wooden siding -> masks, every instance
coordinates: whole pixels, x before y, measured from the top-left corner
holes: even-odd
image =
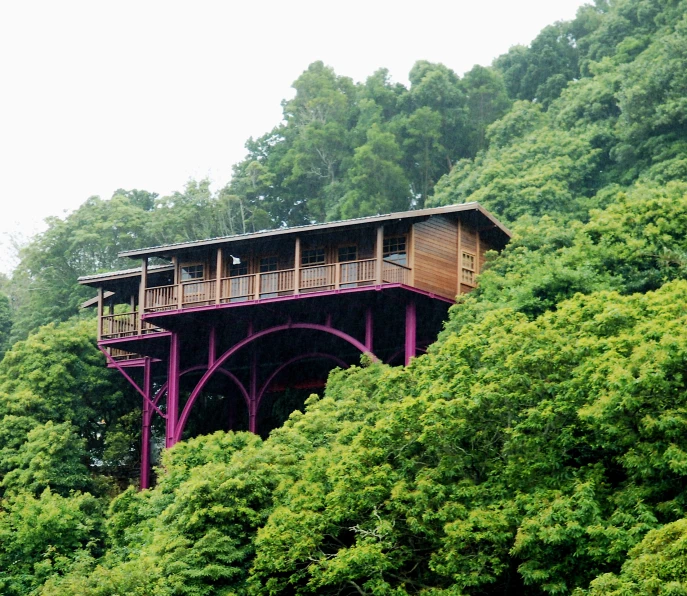
[[[451,299],[455,298],[457,291],[457,227],[455,223],[442,216],[434,216],[422,222],[415,224],[413,230],[413,255],[414,285],[419,288]]]

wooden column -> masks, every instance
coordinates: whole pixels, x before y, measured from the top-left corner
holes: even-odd
[[[223,251],[221,247],[217,249],[217,265],[216,276],[215,303],[220,305],[221,297],[221,285],[222,281],[223,259]]]
[[[147,257],[142,258],[141,275],[141,280],[139,286],[139,300],[138,325],[138,333],[142,335],[143,326],[143,322],[142,318],[145,311],[145,302],[147,279],[148,261]]]
[[[382,265],[383,257],[383,250],[384,228],[381,224],[377,229],[376,247],[376,281],[376,285],[382,285],[382,273],[383,269]]]
[[[98,299],[97,306],[97,340],[100,341],[102,337],[102,329],[104,309],[103,298],[103,288],[98,286],[98,290],[97,299]]]
[[[457,282],[456,295],[460,295],[462,293],[461,289],[462,271],[462,228],[461,221],[462,220],[458,219],[457,224],[457,264],[458,268],[457,275]]]
[[[179,310],[182,308],[183,300],[183,289],[181,283],[181,271],[179,262],[178,257],[173,257],[174,269],[175,272],[174,277],[174,282],[176,286],[177,298],[177,306]]]
[[[300,290],[300,277],[301,255],[301,251],[300,238],[296,236],[295,241],[294,274],[294,294],[298,294]]]

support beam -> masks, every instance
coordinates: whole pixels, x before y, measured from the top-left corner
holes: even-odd
[[[142,318],[145,311],[145,301],[147,281],[148,260],[146,256],[142,259],[141,274],[141,278],[139,286],[139,308],[137,325],[138,323],[138,335],[142,334],[143,328],[143,320]]]
[[[365,345],[366,351],[372,353],[373,351],[373,315],[372,308],[368,307],[366,311],[365,318]]]
[[[175,436],[179,412],[179,391],[180,361],[179,338],[177,333],[173,332],[170,338],[170,346],[168,372],[167,411],[166,428],[166,441],[165,446],[168,448],[172,447],[177,441]]]
[[[257,414],[258,398],[257,375],[257,355],[254,349],[251,355],[250,384],[249,391],[249,402],[248,406],[249,412],[249,432],[257,435]]]
[[[216,357],[216,327],[213,326],[210,330],[209,338],[208,343],[208,367],[210,367],[214,364]]]
[[[407,366],[412,358],[415,357],[417,348],[416,341],[417,326],[416,313],[416,305],[414,301],[409,301],[406,305],[405,338],[405,365]]]
[[[140,481],[140,489],[146,489],[150,487],[150,427],[152,414],[151,401],[151,359],[147,356],[144,361],[144,375],[143,390],[147,397],[143,401],[142,434],[141,462]]]
[[[384,227],[380,225],[377,229],[376,246],[375,244],[376,254],[376,276],[375,274],[376,280],[375,282],[377,286],[382,284],[383,260],[383,247],[384,231]]]

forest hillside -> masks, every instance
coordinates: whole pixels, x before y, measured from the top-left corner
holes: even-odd
[[[47,230],[22,249],[18,268],[0,284],[0,594],[49,596],[328,594],[332,596],[665,595],[687,593],[687,0],[599,0],[580,9],[575,20],[548,25],[528,46],[515,46],[492,63],[459,75],[439,63],[417,62],[406,86],[392,82],[383,68],[359,84],[320,63],[311,64],[294,83],[295,97],[283,103],[283,119],[270,133],[246,143],[247,155],[226,187],[214,192],[207,180],[191,181],[184,190],[165,197],[143,190],[120,190],[109,198],[92,197],[67,217],[51,219]],[[315,395],[265,440],[247,433],[221,432],[184,441],[164,453],[154,489],[137,491],[140,425],[139,397],[106,365],[95,345],[95,321],[77,308],[90,295],[75,283],[79,275],[129,266],[117,252],[148,245],[467,201],[479,201],[515,231],[512,243],[499,255],[493,254],[476,290],[454,306],[439,340],[407,367],[393,368],[363,359],[359,366],[331,373],[324,395]]]

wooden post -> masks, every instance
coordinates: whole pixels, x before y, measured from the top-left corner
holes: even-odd
[[[335,269],[334,276],[334,289],[339,289],[340,285],[341,271],[341,263],[338,262],[338,255],[335,255],[333,260]]]
[[[383,250],[384,228],[381,224],[377,229],[376,248],[376,285],[381,285],[382,283],[383,263],[382,265],[383,257]]]
[[[223,259],[223,252],[221,246],[217,250],[217,267],[216,276],[215,303],[220,305],[221,299],[221,287],[222,281]]]
[[[407,265],[410,270],[408,274],[409,279],[408,280],[409,285],[415,287],[415,282],[414,249],[415,235],[414,230],[415,224],[411,224],[408,234],[407,241],[406,252],[407,250]]]
[[[300,288],[300,277],[301,255],[301,250],[300,239],[298,236],[295,238],[294,269],[294,294],[299,294]]]
[[[462,261],[462,227],[460,219],[458,219],[457,226],[457,249],[458,255],[457,261],[458,265],[457,278],[457,284],[456,295],[460,295],[462,293],[461,289],[462,271],[463,264]]]
[[[102,337],[102,329],[104,309],[103,298],[103,290],[102,286],[98,287],[98,292],[97,296],[98,300],[97,307],[97,312],[98,316],[97,318],[98,322],[97,331],[97,340],[100,341]]]
[[[180,311],[183,304],[183,288],[182,284],[180,263],[177,256],[172,260],[175,264],[175,280],[177,296],[177,306]]]
[[[476,239],[476,245],[475,268],[475,277],[479,274],[481,268],[480,265],[480,231],[478,226],[475,231]]]
[[[142,317],[145,311],[145,303],[147,279],[148,262],[147,257],[142,258],[141,279],[139,286],[139,300],[138,325],[138,334],[142,334],[143,326],[143,322]]]

